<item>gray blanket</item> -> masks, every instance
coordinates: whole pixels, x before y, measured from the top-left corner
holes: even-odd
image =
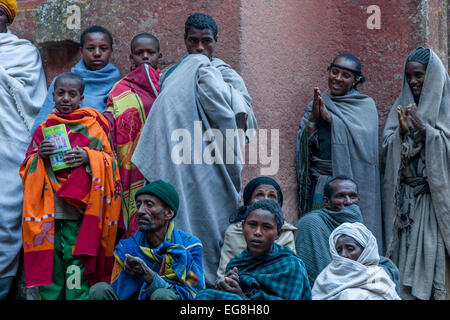
[[[321,94],[323,101],[332,119],[331,134],[332,176],[345,175],[356,180],[360,201],[360,205],[364,223],[376,238],[380,252],[383,252],[380,183],[378,133],[378,116],[375,104],[372,98],[352,89],[346,96],[332,96],[326,93]],[[305,164],[306,158],[302,159],[306,147],[307,124],[312,108],[312,102],[310,102],[302,119],[297,137],[297,165],[298,179],[301,189],[305,189],[306,176],[310,174],[310,168]],[[301,216],[307,212],[300,212]]]
[[[448,73],[437,55],[432,50],[417,110],[426,124],[426,136],[424,140],[418,139],[417,132],[412,131],[402,139],[399,133],[399,123],[396,109],[399,104],[404,108],[408,105],[414,103],[414,98],[404,75],[402,89],[399,97],[395,102],[390,112],[384,128],[382,148],[383,152],[383,208],[387,253],[399,266],[402,285],[408,290],[403,293],[404,298],[430,299],[432,293],[437,300],[445,297],[445,249],[450,253],[450,85]]]
[[[237,128],[248,129],[256,129],[257,125],[251,106],[251,100],[242,78],[229,66],[215,57],[211,62],[206,56],[195,54],[185,56],[180,63],[170,70],[162,82],[161,93],[155,101],[143,129],[132,160],[148,181],[161,179],[173,184],[180,197],[180,209],[174,221],[177,228],[199,237],[203,244],[203,263],[205,270],[206,285],[210,287],[214,286],[220,255],[220,249],[230,213],[234,211],[240,199],[242,161],[237,160],[240,156],[237,149],[226,149],[232,145],[226,143],[227,129],[234,132]],[[203,157],[204,153],[214,154],[215,162],[208,164],[209,160]],[[207,130],[214,135],[215,139],[203,135]],[[220,133],[224,137],[221,146]],[[231,162],[226,161],[227,157]]]

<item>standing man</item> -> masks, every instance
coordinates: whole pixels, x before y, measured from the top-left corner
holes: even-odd
[[[167,70],[161,81],[161,91],[151,110],[132,159],[145,178],[150,181],[162,179],[174,185],[180,196],[180,213],[174,220],[179,228],[200,238],[204,245],[204,258],[203,262],[207,287],[214,287],[220,255],[220,248],[230,212],[234,210],[239,202],[241,185],[241,173],[243,166],[240,149],[236,148],[234,138],[231,143],[225,139],[230,135],[257,128],[256,120],[251,106],[251,100],[243,80],[228,64],[212,56],[217,42],[217,24],[211,16],[197,13],[190,16],[185,23],[185,43],[188,53],[180,62]],[[244,141],[237,141],[238,147],[243,145]]]
[[[324,187],[323,200],[324,206],[322,209],[314,210],[301,217],[295,225],[298,228],[296,240],[296,250],[299,257],[304,261],[310,282],[312,287],[319,273],[333,260],[329,248],[329,238],[332,232],[340,225],[345,222],[352,223],[363,223],[363,219],[359,205],[360,200],[357,185],[353,180],[346,176],[336,176],[328,181]],[[399,273],[398,269],[390,259],[380,256],[379,266],[383,268],[386,272],[396,284],[397,294],[399,291]]]
[[[28,144],[31,139],[31,128],[35,118],[45,98],[46,92],[46,81],[40,55],[38,49],[27,40],[19,38],[10,32],[7,28],[14,20],[17,10],[16,0],[1,0],[0,5],[0,155],[0,183],[2,190],[0,197],[0,300],[6,299],[18,269],[19,256],[22,245],[21,230],[22,204],[23,196],[21,179],[19,173],[19,167],[25,156]]]

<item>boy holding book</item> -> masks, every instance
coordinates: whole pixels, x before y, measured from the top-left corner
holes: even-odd
[[[113,254],[120,208],[120,185],[118,167],[108,139],[109,129],[106,119],[95,109],[88,107],[80,108],[79,104],[83,100],[84,80],[74,73],[64,73],[55,80],[53,98],[55,105],[52,114],[35,130],[24,161],[20,169],[23,185],[24,196],[22,229],[24,252],[25,282],[27,288],[38,286],[41,299],[47,300],[66,299],[88,299],[89,286],[100,281],[109,281],[113,264]],[[62,158],[62,166],[50,161],[56,147],[70,145],[70,150],[64,152]],[[64,130],[59,133],[54,132],[55,126],[61,126]],[[62,138],[61,143],[56,143],[58,136]]]

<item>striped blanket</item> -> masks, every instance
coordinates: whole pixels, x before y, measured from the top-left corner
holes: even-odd
[[[172,220],[168,228],[165,239],[161,245],[156,248],[150,248],[147,241],[145,233],[137,231],[134,236],[120,241],[114,253],[115,259],[114,270],[111,281],[111,285],[120,299],[121,300],[145,300],[149,298],[146,289],[147,284],[143,279],[126,273],[123,269],[126,258],[125,254],[141,258],[155,272],[175,290],[182,300],[194,299],[198,291],[204,288],[205,284],[203,272],[202,259],[202,244],[199,239],[182,231],[175,228]]]

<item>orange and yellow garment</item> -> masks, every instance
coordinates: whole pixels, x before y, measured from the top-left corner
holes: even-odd
[[[109,282],[114,261],[113,257],[120,209],[120,185],[119,170],[108,139],[109,129],[106,119],[92,107],[82,107],[68,115],[52,114],[35,131],[24,161],[20,168],[24,193],[22,235],[23,239],[25,277],[26,287],[51,285],[53,268],[55,211],[54,204],[54,194],[84,212],[73,253],[86,267],[84,275],[91,284],[101,281]],[[88,152],[90,173],[86,171],[86,166],[65,169],[53,172],[47,160],[43,160],[39,155],[38,148],[43,139],[42,128],[65,123],[71,147],[79,146]]]

